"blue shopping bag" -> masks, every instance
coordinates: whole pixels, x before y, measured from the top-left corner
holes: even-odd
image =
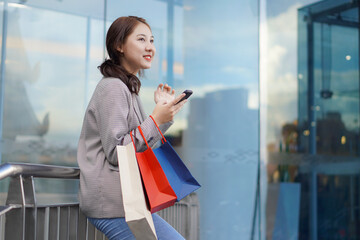
[[[156,123],[154,119],[150,116],[153,120],[160,133],[162,136],[162,142],[161,146],[153,150],[153,151],[165,174],[167,178],[177,197],[177,201],[178,201],[185,197],[199,188],[200,188],[200,184],[197,181],[192,175],[189,170],[178,155],[171,145],[165,138]]]

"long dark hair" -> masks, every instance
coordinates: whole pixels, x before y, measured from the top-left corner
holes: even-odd
[[[139,17],[133,16],[126,17],[120,17],[113,22],[108,30],[106,38],[106,46],[109,59],[107,59],[98,67],[100,71],[104,77],[111,77],[120,78],[126,85],[131,93],[139,94],[141,83],[137,76],[128,72],[122,65],[121,61],[122,59],[122,54],[117,48],[123,45],[128,37],[133,31],[137,24],[142,23],[146,25],[151,29],[149,25],[145,19]],[[142,75],[142,69],[139,74]]]

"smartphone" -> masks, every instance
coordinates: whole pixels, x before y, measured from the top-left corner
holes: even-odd
[[[186,90],[182,93],[185,93],[185,96],[179,100],[176,104],[177,104],[184,100],[189,98],[193,92],[192,90]]]

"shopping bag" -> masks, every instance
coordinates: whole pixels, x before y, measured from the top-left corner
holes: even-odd
[[[131,143],[123,147],[119,145],[116,147],[119,169],[120,181],[121,185],[123,202],[125,213],[125,219],[131,231],[136,239],[147,240],[156,240],[157,238],[153,220],[150,212],[147,207],[145,196],[135,153],[134,145]]]
[[[163,209],[171,206],[175,204],[177,197],[170,185],[164,172],[161,166],[145,138],[140,126],[138,126],[139,131],[141,134],[148,148],[143,152],[136,152],[136,156],[144,186],[148,202],[149,210],[153,213],[159,211]],[[131,136],[133,143],[134,143],[132,136]]]
[[[200,188],[200,184],[197,181],[192,175],[189,170],[178,155],[171,145],[165,138],[162,133],[152,116],[150,116],[153,120],[158,130],[162,137],[162,145],[154,150],[153,151],[163,170],[167,178],[177,197],[177,201],[178,201],[185,197],[199,188]]]

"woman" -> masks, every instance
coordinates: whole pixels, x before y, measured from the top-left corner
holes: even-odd
[[[154,39],[150,27],[144,19],[138,17],[130,16],[119,18],[113,22],[108,31],[106,39],[106,45],[109,58],[102,63],[99,68],[104,77],[98,84],[95,90],[87,108],[79,141],[77,159],[80,169],[80,185],[79,194],[80,208],[90,221],[111,240],[116,239],[135,239],[125,221],[120,185],[118,163],[116,153],[116,145],[128,145],[131,141],[130,133],[132,130],[137,151],[145,150],[146,146],[137,128],[140,125],[150,146],[154,145],[160,138],[158,131],[152,119],[145,114],[138,96],[141,84],[137,76],[141,74],[143,69],[151,68],[151,63],[155,53]],[[156,105],[151,115],[164,133],[169,128],[176,113],[182,108],[186,101],[176,104],[185,94],[182,94],[175,98],[175,91],[168,86],[160,84],[154,94],[154,98]],[[162,219],[158,215],[153,214],[154,224],[158,238],[175,240],[184,238]]]

